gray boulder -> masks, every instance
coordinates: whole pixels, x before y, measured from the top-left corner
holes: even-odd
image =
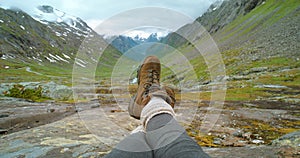
[[[13,86],[13,84],[9,83],[1,83],[0,86],[0,96],[4,96],[5,93],[9,91],[9,88],[10,90]]]
[[[73,92],[71,88],[68,87],[63,85],[59,85],[51,81],[45,84],[41,84],[43,91],[42,89],[42,94],[43,96],[51,98],[55,100],[67,100],[72,99]]]
[[[277,139],[272,141],[272,145],[279,146],[290,146],[295,148],[299,148],[300,146],[300,129],[299,131],[295,131],[297,132],[290,133],[281,137]]]

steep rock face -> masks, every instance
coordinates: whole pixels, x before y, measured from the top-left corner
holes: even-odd
[[[264,0],[228,0],[221,2],[222,1],[217,1],[216,3],[211,5],[207,12],[200,17],[195,20],[205,27],[209,33],[214,33],[228,24],[234,20],[238,17],[244,15],[248,13],[252,10],[259,5],[263,3]]]

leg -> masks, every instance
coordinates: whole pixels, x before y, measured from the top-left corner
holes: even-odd
[[[175,98],[175,94],[173,90],[169,88],[161,88],[159,80],[160,80],[160,62],[158,58],[153,56],[148,56],[144,61],[142,65],[139,69],[137,74],[138,82],[138,89],[134,99],[130,104],[128,110],[130,115],[135,118],[140,119],[142,123],[144,131],[146,132],[146,141],[150,147],[153,151],[154,157],[165,158],[176,158],[183,157],[187,158],[210,157],[205,153],[204,153],[200,146],[195,142],[187,135],[185,131],[177,122],[173,117],[175,113],[173,109],[176,101]]]
[[[104,157],[107,158],[152,158],[153,156],[153,152],[148,145],[145,140],[145,134],[142,132],[138,132],[130,135],[120,142],[109,154]]]
[[[146,139],[149,144],[154,151],[154,157],[165,158],[207,158],[209,157],[201,148],[198,144],[187,135],[185,131],[170,114],[161,114],[153,117],[149,122],[146,131],[147,129]]]
[[[180,158],[184,157],[187,158],[210,157],[205,153],[204,153],[200,146],[196,142],[190,138],[182,127],[178,123],[171,114],[162,113],[154,116],[150,119],[146,126],[146,140],[149,145],[154,151],[154,157],[165,158]],[[160,107],[167,106],[171,106],[161,98],[154,97],[150,101],[146,106],[145,111],[147,108],[158,107],[152,104],[161,104]]]

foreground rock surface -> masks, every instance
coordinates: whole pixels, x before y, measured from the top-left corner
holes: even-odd
[[[299,148],[300,146],[300,130],[292,133],[290,133],[279,138],[273,141],[272,144],[278,146],[282,146],[286,145],[287,146],[291,146],[295,148]]]
[[[30,157],[103,157],[110,151],[113,146],[110,141],[108,141],[104,138],[98,137],[86,129],[77,115],[73,115],[60,121],[33,129],[23,131],[4,136],[1,139],[1,157],[23,157],[21,156]],[[279,146],[275,147],[271,146],[250,146],[246,147],[215,148],[202,148],[212,157],[269,157],[296,156],[298,151],[294,148],[283,146]],[[106,132],[117,129],[108,128]],[[124,136],[119,136],[119,140]],[[123,134],[128,134],[128,132],[124,132]]]
[[[4,124],[16,118],[23,120],[39,121],[43,123],[35,126],[20,128],[1,136],[0,143],[0,158],[31,157],[102,157],[109,153],[114,146],[128,135],[134,129],[141,123],[128,115],[127,109],[130,97],[122,95],[123,89],[119,89],[119,94],[110,94],[105,91],[98,100],[94,100],[73,104],[53,102],[35,103],[20,99],[8,98],[2,98],[0,105],[2,107],[0,111],[0,121]],[[248,102],[225,102],[224,106],[212,130],[206,135],[199,137],[199,130],[197,130],[207,111],[215,110],[207,102],[190,99],[178,100],[175,110],[177,119],[187,130],[188,134],[200,144],[206,142],[203,146],[204,151],[212,157],[298,157],[300,153],[298,147],[287,144],[277,143],[271,146],[267,141],[271,133],[289,130],[293,130],[298,127],[299,118],[294,114],[299,112],[299,108],[297,105],[278,102],[268,102],[264,101]],[[209,138],[213,135],[214,139],[210,142],[202,138]],[[52,119],[50,115],[59,116],[61,119]],[[293,145],[298,142],[291,141]],[[111,101],[113,96],[116,101]],[[41,114],[44,117],[36,117]],[[287,139],[292,137],[285,136]],[[264,132],[269,129],[268,133]],[[280,138],[278,142],[282,142]]]
[[[135,128],[139,123],[138,121],[129,117],[127,112],[115,106],[100,106],[99,108],[87,109],[55,122],[41,126],[1,136],[0,143],[0,157],[6,158],[21,157],[103,157],[121,140],[129,134],[131,130]],[[243,147],[213,148],[203,147],[204,151],[208,153],[212,157],[281,157],[286,156],[295,157],[300,153],[296,149],[288,146],[252,146],[248,145]]]

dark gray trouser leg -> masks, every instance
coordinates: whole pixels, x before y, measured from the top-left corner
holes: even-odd
[[[133,134],[127,137],[116,146],[106,157],[107,158],[169,158],[210,158],[201,148],[198,144],[187,135],[185,131],[170,114],[161,114],[152,118],[149,122],[147,128],[147,132],[146,136],[141,132]]]
[[[149,122],[147,128],[146,140],[151,148],[154,150],[154,157],[157,158],[209,158],[209,157],[194,140],[191,139],[184,130],[171,115],[167,114],[161,114],[152,118]]]
[[[141,132],[137,132],[139,133],[135,133],[128,136],[117,145],[109,154],[104,157],[106,158],[153,158],[153,152],[150,148],[146,142],[145,138],[145,134]]]

